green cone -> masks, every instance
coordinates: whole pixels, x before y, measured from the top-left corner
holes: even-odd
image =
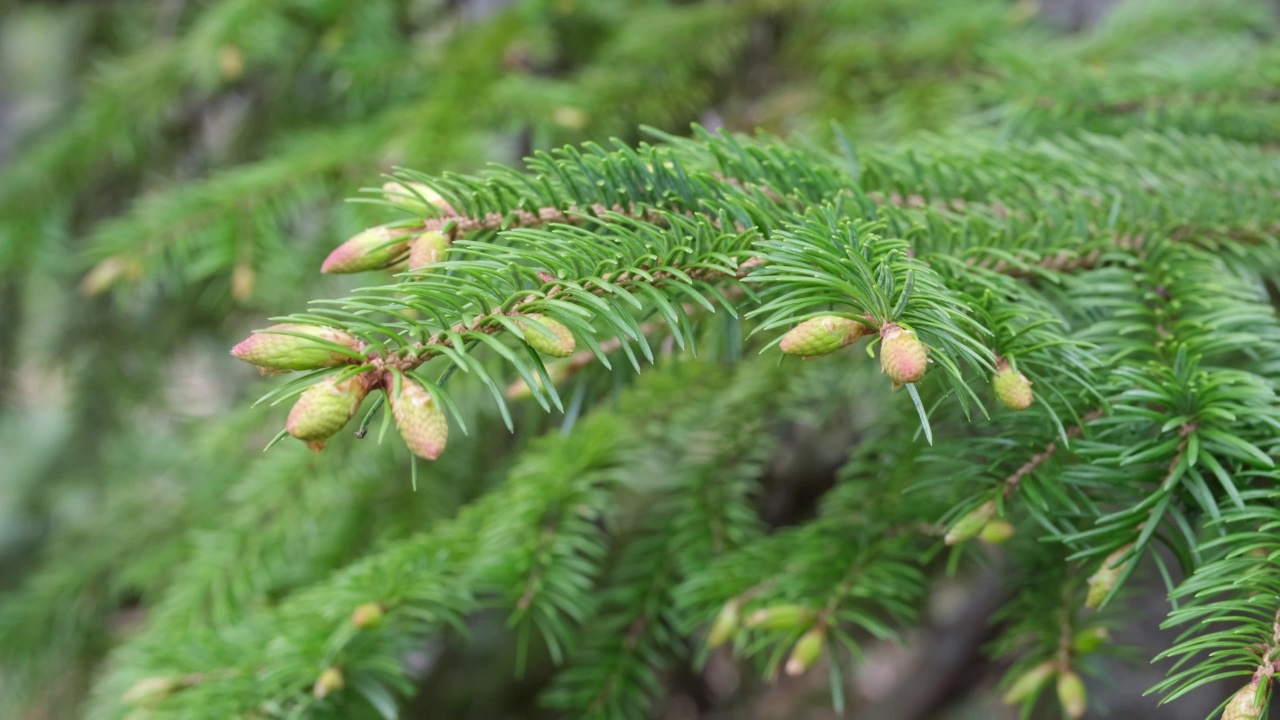
[[[881,328],[882,341],[880,351],[881,369],[893,382],[895,386],[915,382],[922,378],[927,369],[927,350],[914,331],[890,322]]]
[[[1006,406],[1015,410],[1024,410],[1030,406],[1034,399],[1031,387],[1032,382],[1021,373],[1015,370],[1006,362],[1001,360],[997,367],[997,371],[992,378],[992,384],[997,398]]]
[[[865,326],[859,322],[838,316],[820,316],[801,322],[784,335],[779,345],[782,353],[809,358],[823,356],[831,353],[854,342],[861,337],[865,330]]]
[[[418,457],[429,460],[435,460],[445,451],[448,435],[448,424],[443,412],[429,392],[410,378],[401,377],[399,395],[390,398],[392,412],[398,429],[407,446]]]
[[[407,229],[378,226],[357,234],[333,250],[323,263],[321,269],[322,273],[335,274],[354,273],[382,269],[392,264],[407,252],[411,235]]]
[[[447,238],[439,232],[432,231],[423,233],[413,240],[410,246],[408,264],[408,270],[421,270],[442,260],[450,244]]]
[[[331,344],[335,344],[357,352],[362,348],[360,342],[350,334],[330,327],[296,324],[279,324],[254,333],[231,349],[231,354],[239,359],[264,368],[276,370],[308,370],[351,363],[353,358],[335,349]]]
[[[530,314],[523,317],[537,322],[541,328],[531,322],[521,322],[527,344],[538,352],[553,357],[567,357],[574,352],[576,345],[575,339],[571,331],[561,323],[540,314]]]
[[[318,451],[324,448],[325,440],[342,429],[359,408],[367,392],[366,384],[359,375],[339,382],[335,373],[303,392],[291,410],[286,425],[287,432],[294,437],[304,441],[312,450]]]

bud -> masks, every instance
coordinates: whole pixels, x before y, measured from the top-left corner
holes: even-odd
[[[1093,652],[1102,646],[1105,641],[1109,638],[1109,631],[1103,627],[1095,627],[1082,630],[1076,633],[1072,639],[1072,651],[1078,654],[1087,654]]]
[[[808,607],[797,605],[780,605],[758,610],[748,616],[745,622],[746,627],[753,629],[791,629],[812,624],[816,616],[815,612]]]
[[[783,353],[807,358],[820,357],[831,353],[856,341],[863,334],[865,326],[856,321],[836,316],[820,316],[801,322],[784,335],[779,346]]]
[[[785,664],[785,673],[790,676],[797,676],[809,669],[820,656],[825,645],[825,627],[820,625],[809,630],[798,640]]]
[[[139,707],[152,708],[169,696],[175,691],[181,688],[182,684],[180,680],[172,677],[154,676],[140,679],[127,690],[122,697],[123,703]]]
[[[343,688],[345,683],[343,675],[339,669],[335,667],[331,667],[324,670],[317,679],[313,688],[313,695],[318,699],[322,699],[331,694]]]
[[[1033,398],[1031,387],[1032,382],[1021,373],[1015,370],[1005,360],[1000,360],[995,374],[992,378],[992,384],[997,398],[1006,406],[1015,410],[1024,410],[1032,404]]]
[[[386,183],[382,186],[386,200],[400,208],[425,217],[434,217],[440,215],[442,211],[448,213],[452,213],[452,209],[440,194],[426,184],[415,182],[402,181]]]
[[[378,226],[358,233],[332,251],[322,264],[321,272],[333,274],[361,272],[386,268],[407,252],[411,233],[407,229]]]
[[[373,627],[379,624],[383,618],[385,613],[384,608],[381,603],[374,602],[360,605],[353,611],[352,618],[352,622],[357,628],[366,629]]]
[[[533,396],[532,390],[523,378],[518,378],[505,389],[505,397],[510,400],[520,400]],[[552,385],[558,385],[570,376],[570,367],[567,363],[546,364],[545,369]],[[541,375],[534,374],[533,377],[536,385],[541,388],[544,383]]]
[[[357,376],[338,381],[335,373],[303,392],[291,410],[286,423],[286,431],[294,437],[304,441],[314,452],[324,449],[326,439],[341,430],[358,410],[368,390],[363,378]]]
[[[521,322],[527,344],[538,352],[554,357],[566,357],[572,354],[576,346],[576,341],[571,331],[565,326],[559,322],[539,314],[530,314],[523,316],[530,320],[537,321],[541,328],[530,322]]]
[[[956,521],[946,533],[944,540],[947,545],[953,545],[970,540],[977,536],[994,516],[997,509],[995,500],[989,500]]]
[[[413,240],[409,251],[408,270],[420,270],[441,261],[444,257],[450,243],[446,237],[440,232],[431,231],[423,233]]]
[[[1087,696],[1084,684],[1079,675],[1070,670],[1065,670],[1059,676],[1057,682],[1057,692],[1059,700],[1065,713],[1074,720],[1083,717],[1087,708]]]
[[[1015,535],[1015,528],[1011,523],[1005,520],[996,518],[992,520],[985,525],[979,535],[979,539],[986,543],[993,545],[999,545],[1005,543]]]
[[[1263,697],[1258,698],[1261,681],[1256,679],[1236,692],[1228,701],[1221,716],[1221,720],[1258,720],[1267,704],[1267,699],[1264,690]]]
[[[739,628],[740,622],[740,602],[735,599],[726,603],[719,612],[712,625],[707,638],[707,647],[713,649],[718,647],[729,641]]]
[[[436,460],[446,448],[448,432],[447,420],[431,394],[416,382],[406,377],[401,377],[399,396],[389,397],[394,419],[402,437],[413,454],[426,460]]]
[[[881,329],[882,343],[880,353],[882,371],[897,385],[916,382],[922,377],[927,369],[927,350],[914,331],[900,326],[894,323],[887,323]]]
[[[1034,697],[1048,680],[1055,674],[1056,668],[1053,662],[1044,662],[1026,671],[1016,679],[1003,696],[1004,703],[1011,705],[1021,703]]]
[[[1088,590],[1085,604],[1085,608],[1097,608],[1102,604],[1128,566],[1128,562],[1117,565],[1119,559],[1131,549],[1131,544],[1117,549],[1104,560],[1099,568],[1088,580]]]
[[[233,348],[230,353],[239,359],[264,368],[278,370],[306,370],[336,366],[353,362],[351,357],[336,350],[328,343],[336,344],[358,352],[361,347],[360,342],[348,333],[331,327],[297,324],[280,324],[254,333]]]

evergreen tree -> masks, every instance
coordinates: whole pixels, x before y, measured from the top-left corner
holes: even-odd
[[[1007,703],[1084,717],[1103,657],[1125,653],[1108,632],[1123,621],[1135,572],[1159,573],[1180,639],[1159,656],[1168,678],[1153,689],[1167,703],[1224,677],[1233,682],[1217,712],[1225,720],[1265,717],[1280,650],[1279,332],[1273,274],[1280,268],[1280,24],[1264,1],[1125,2],[1096,30],[1072,36],[1043,23],[1032,3],[876,0],[486,3],[391,0],[219,0],[205,3],[73,3],[56,13],[23,3],[0,11],[14,38],[48,25],[80,50],[60,66],[77,90],[30,123],[0,181],[0,519],[0,717],[140,718],[505,716],[649,718],[672,689],[715,662],[754,668],[763,682],[827,670],[833,706],[844,709],[848,673],[873,643],[909,633],[940,580],[994,564],[1008,589],[988,651],[1010,665],[1002,691]],[[815,502],[788,477],[787,462],[831,476]],[[706,705],[732,713],[751,697],[707,694]],[[259,379],[226,352],[274,377]],[[800,509],[770,514],[770,499]]]

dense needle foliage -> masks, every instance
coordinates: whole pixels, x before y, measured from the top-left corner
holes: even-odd
[[[1006,587],[985,652],[1009,667],[1001,691],[1009,704],[1083,717],[1104,656],[1126,654],[1108,633],[1125,619],[1134,572],[1154,571],[1168,589],[1167,625],[1183,632],[1158,658],[1168,678],[1151,690],[1170,702],[1225,677],[1223,720],[1264,717],[1280,655],[1280,326],[1275,309],[1280,243],[1280,21],[1264,1],[1125,2],[1096,30],[1064,35],[1027,2],[914,0],[437,2],[429,0],[215,0],[209,2],[18,4],[0,11],[5,43],[40,29],[79,49],[54,69],[75,91],[35,106],[0,180],[0,717],[135,718],[504,716],[644,719],[709,666],[733,662],[765,682],[819,672],[837,710],[849,704],[849,676],[873,645],[911,633],[939,582],[994,566]],[[735,694],[698,691],[707,711],[740,711],[761,683]]]

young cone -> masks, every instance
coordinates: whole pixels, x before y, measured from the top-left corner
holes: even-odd
[[[333,250],[322,264],[321,272],[330,274],[353,273],[382,269],[392,264],[407,252],[411,234],[405,229],[378,226],[357,234]]]
[[[1005,360],[1000,360],[995,374],[992,378],[992,385],[998,399],[1006,406],[1015,410],[1024,410],[1032,404],[1034,398],[1031,387],[1032,382],[1021,373],[1015,370]]]
[[[1034,697],[1049,679],[1053,676],[1056,671],[1055,665],[1051,662],[1045,662],[1031,668],[1018,677],[1004,694],[1003,699],[1004,703],[1012,705],[1024,702]]]
[[[345,686],[345,681],[342,673],[337,667],[331,667],[324,670],[317,679],[313,687],[313,695],[318,699],[322,699],[336,691],[340,690]]]
[[[746,620],[745,625],[752,629],[790,629],[811,624],[815,618],[815,612],[810,608],[799,605],[780,605],[758,610],[751,614]]]
[[[430,393],[416,382],[403,376],[400,380],[400,393],[390,399],[393,416],[398,429],[407,446],[418,457],[429,460],[436,460],[445,450],[448,434],[448,425],[445,416]]]
[[[707,637],[707,647],[713,649],[722,645],[728,641],[738,629],[740,625],[740,603],[736,600],[730,600],[721,609],[714,621]]]
[[[807,358],[820,357],[831,353],[854,342],[864,334],[865,326],[857,321],[835,316],[820,316],[801,322],[784,335],[779,346],[783,353]]]
[[[384,197],[387,201],[407,211],[426,217],[434,217],[439,215],[443,212],[451,213],[452,209],[441,195],[426,184],[414,182],[388,182],[383,185]]]
[[[1083,717],[1087,708],[1087,696],[1084,684],[1079,675],[1070,670],[1065,670],[1059,676],[1057,682],[1057,694],[1064,711],[1073,720]]]
[[[1099,607],[1109,594],[1122,574],[1126,571],[1128,563],[1116,565],[1120,558],[1131,549],[1132,545],[1125,545],[1115,551],[1106,558],[1095,573],[1088,580],[1088,589],[1085,606],[1090,609]]]
[[[997,509],[995,500],[989,500],[968,513],[955,522],[947,532],[944,540],[946,545],[953,545],[970,540],[979,535],[995,515]]]
[[[981,541],[993,545],[999,545],[1004,543],[1011,539],[1016,533],[1015,527],[1008,521],[997,518],[987,523],[982,529],[978,536]]]
[[[360,605],[353,611],[352,618],[352,622],[357,628],[366,629],[373,627],[379,624],[384,617],[385,611],[381,603],[372,602]]]
[[[525,337],[525,341],[535,350],[543,354],[553,357],[566,357],[572,354],[576,346],[576,341],[571,331],[565,326],[559,322],[539,314],[530,314],[525,317],[538,323],[540,327],[531,322],[523,322],[522,327]]]
[[[239,359],[267,369],[278,370],[307,370],[349,364],[353,358],[333,348],[329,342],[357,352],[360,348],[360,342],[348,333],[329,327],[295,324],[279,324],[254,333],[231,349],[231,354]]]
[[[421,270],[442,260],[449,246],[449,242],[443,234],[433,231],[423,233],[413,240],[409,251],[408,270]]]
[[[900,326],[894,323],[887,323],[881,329],[881,339],[880,357],[882,370],[893,382],[895,386],[915,382],[922,378],[927,369],[927,350],[914,331]]]
[[[335,373],[303,392],[291,410],[286,425],[287,432],[294,437],[304,441],[311,450],[320,451],[325,447],[325,440],[342,429],[359,408],[368,390],[363,378],[356,376],[339,382]]]
[[[1260,680],[1256,679],[1239,690],[1230,698],[1221,716],[1221,720],[1258,720],[1267,704],[1267,700],[1265,696],[1259,702],[1255,703],[1260,689]]]
[[[790,676],[797,676],[807,671],[820,656],[825,644],[825,627],[819,625],[806,632],[796,643],[785,665],[785,673]]]

